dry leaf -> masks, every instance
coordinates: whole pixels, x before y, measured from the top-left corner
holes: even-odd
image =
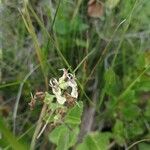
[[[88,8],[87,12],[90,17],[97,18],[101,17],[103,14],[104,10],[102,2],[98,2],[95,0],[89,0],[88,4]]]
[[[35,106],[36,100],[33,98],[31,98],[31,101],[27,104],[30,106],[30,110],[33,110]]]
[[[31,101],[27,104],[30,106],[30,110],[33,110],[35,106],[36,100],[35,94],[34,97],[32,93],[31,94]]]

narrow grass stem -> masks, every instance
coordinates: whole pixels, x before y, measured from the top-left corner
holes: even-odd
[[[127,146],[126,150],[130,150],[132,148],[136,145],[142,142],[150,142],[150,138],[148,139],[143,139],[135,142],[128,147]]]

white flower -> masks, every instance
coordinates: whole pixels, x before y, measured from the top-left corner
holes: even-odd
[[[76,87],[74,87],[73,89],[72,87],[71,95],[72,97],[77,98],[78,98],[78,92]]]
[[[59,82],[60,81],[64,80],[63,81],[67,78],[68,71],[64,68],[58,70],[62,70],[63,72],[63,74],[61,78],[59,78]]]
[[[51,86],[53,94],[57,95],[61,95],[61,89],[60,89],[58,81],[54,78],[53,77],[50,81],[50,84],[49,85]]]
[[[58,103],[63,105],[66,101],[66,98],[60,95],[56,95],[56,98]]]
[[[62,78],[61,76],[57,82],[57,79],[53,78],[50,80],[50,84],[49,84],[52,89],[52,91],[56,98],[58,103],[60,104],[64,104],[66,101],[65,95],[63,93],[62,95],[62,90],[67,90],[68,87],[71,87],[71,92],[70,94],[72,97],[77,99],[78,95],[78,91],[77,84],[75,80],[75,76],[73,74],[69,73],[68,72],[64,67],[63,69],[59,69],[63,71],[63,73]]]
[[[62,95],[61,90],[59,86],[59,85],[58,81],[54,78],[50,80],[50,86],[52,87],[52,91],[53,93],[56,97],[58,103],[60,104],[64,104],[66,100],[66,98],[62,96],[60,95]]]
[[[68,79],[67,84],[68,82],[68,87],[69,85],[72,89],[71,94],[72,97],[77,98],[78,96],[77,84],[75,80],[75,76],[71,75],[73,74],[68,73],[67,77]]]

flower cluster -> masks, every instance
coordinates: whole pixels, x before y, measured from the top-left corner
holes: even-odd
[[[50,122],[51,127],[54,126],[54,127],[58,125],[59,124],[61,124],[67,112],[71,107],[75,105],[76,104],[74,103],[79,104],[75,102],[78,97],[78,90],[75,76],[67,71],[66,69],[59,69],[63,71],[63,74],[58,80],[55,78],[50,79],[49,84],[52,90],[53,95],[48,93],[49,92],[36,92],[34,96],[31,93],[31,101],[29,104],[31,110],[33,110],[34,107],[37,99],[42,100],[47,106],[43,119],[45,121],[45,125],[42,128],[37,137],[38,139],[44,131],[48,123],[49,124]],[[56,98],[57,102],[54,101],[54,98]]]
[[[59,69],[63,71],[63,73],[62,78],[61,76],[58,80],[55,78],[50,79],[50,84],[49,84],[52,89],[52,91],[56,98],[58,103],[62,105],[67,101],[66,95],[64,91],[66,91],[70,88],[71,88],[71,92],[69,94],[67,91],[67,95],[68,95],[72,98],[77,99],[78,95],[78,93],[77,84],[75,80],[75,76],[73,74],[69,73],[68,72],[66,69]]]

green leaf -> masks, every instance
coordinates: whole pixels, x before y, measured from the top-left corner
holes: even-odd
[[[128,138],[129,139],[133,139],[138,136],[142,134],[143,134],[144,130],[143,125],[143,120],[142,122],[141,118],[134,120],[131,122],[127,123],[126,127],[126,131]]]
[[[83,109],[83,104],[80,100],[79,104],[78,102],[79,106],[76,104],[74,107],[69,110],[65,117],[65,123],[69,124],[78,125],[81,123],[81,117]]]
[[[139,107],[133,104],[131,104],[123,108],[122,113],[123,113],[123,117],[128,121],[132,121],[132,120],[137,118],[139,116],[140,112],[140,111]]]
[[[150,150],[150,144],[146,143],[142,143],[138,144],[138,146],[139,150]]]
[[[64,19],[66,18],[58,18],[60,19],[56,19],[54,27],[54,30],[58,33],[62,35],[64,35],[70,33],[70,29],[69,22],[66,22],[68,21]]]
[[[144,112],[144,116],[149,120],[150,120],[150,99],[149,99],[146,107]]]
[[[60,135],[59,138],[56,150],[68,150],[69,146],[69,132],[67,131],[67,127],[66,130],[63,130]]]
[[[53,143],[57,145],[58,145],[58,149],[60,147],[61,149],[60,145],[62,145],[62,142],[65,147],[64,148],[68,147],[66,148],[68,148],[72,146],[76,143],[79,131],[79,128],[78,127],[71,129],[73,128],[68,128],[69,124],[68,126],[66,125],[61,125],[57,127],[49,134],[49,140]],[[66,138],[66,142],[65,140]]]
[[[105,87],[106,93],[110,95],[110,96],[114,96],[118,94],[119,88],[118,79],[117,81],[117,76],[113,70],[112,68],[109,68],[105,73],[104,77],[105,81]]]
[[[48,120],[48,124],[49,123],[54,121],[54,116],[56,115],[47,113],[43,118],[43,119],[46,123]]]
[[[45,92],[45,96],[44,101],[46,104],[50,104],[53,100],[55,97],[54,95],[50,94],[47,92]]]
[[[81,117],[83,109],[83,103],[81,102],[79,102],[79,107],[77,104],[72,108],[70,108],[70,109],[66,115],[64,120],[65,122],[65,124],[63,125],[61,125],[55,128],[49,135],[49,140],[57,145],[58,145],[58,149],[61,149],[61,147],[64,149],[68,148],[72,146],[76,143],[79,131],[79,129],[78,125],[79,125],[81,121]],[[59,145],[63,145],[65,147],[63,147]],[[66,138],[66,142],[65,140]]]
[[[128,91],[122,98],[126,104],[132,104],[130,103],[135,101],[135,90],[128,90]]]
[[[147,80],[143,80],[142,82],[142,80],[136,84],[136,90],[139,91],[149,92],[150,90],[150,80],[149,79]]]
[[[123,146],[125,143],[125,139],[124,135],[125,135],[123,122],[120,120],[116,120],[116,122],[113,129],[114,138],[117,143],[121,146]]]
[[[66,127],[63,126],[65,125],[61,125],[57,127],[49,134],[49,139],[51,142],[56,144],[57,145],[58,145],[58,141],[60,136],[62,132],[64,132],[65,129],[66,131]]]
[[[82,143],[78,145],[76,149],[79,150],[106,150],[108,149],[109,141],[110,137],[111,139],[111,134],[107,132],[105,133],[104,133],[95,132],[91,133],[85,137],[83,142]]]
[[[72,23],[72,28],[71,29],[73,33],[73,31],[76,32],[81,32],[87,30],[89,26],[88,25],[84,23],[82,19],[78,17],[74,18],[74,19]]]
[[[76,128],[69,130],[69,147],[73,146],[77,141],[79,132],[80,131],[78,126],[77,128],[76,126]]]
[[[8,142],[8,145],[9,143],[11,147],[15,150],[27,150],[27,147],[26,147],[22,144],[17,141],[16,137],[14,137],[12,133],[7,129],[5,124],[1,116],[0,117],[0,133],[2,133],[2,134],[7,142]]]
[[[48,106],[49,109],[53,111],[57,109],[58,107],[58,103],[50,103]]]
[[[115,117],[116,115],[115,108],[116,110],[116,104],[118,100],[117,98],[113,98],[113,97],[107,102],[106,103],[107,110],[109,110],[109,117]]]
[[[139,53],[140,57],[137,57],[137,61],[134,63],[136,63],[136,67],[139,69],[144,69],[145,65],[145,54],[141,52]]]

